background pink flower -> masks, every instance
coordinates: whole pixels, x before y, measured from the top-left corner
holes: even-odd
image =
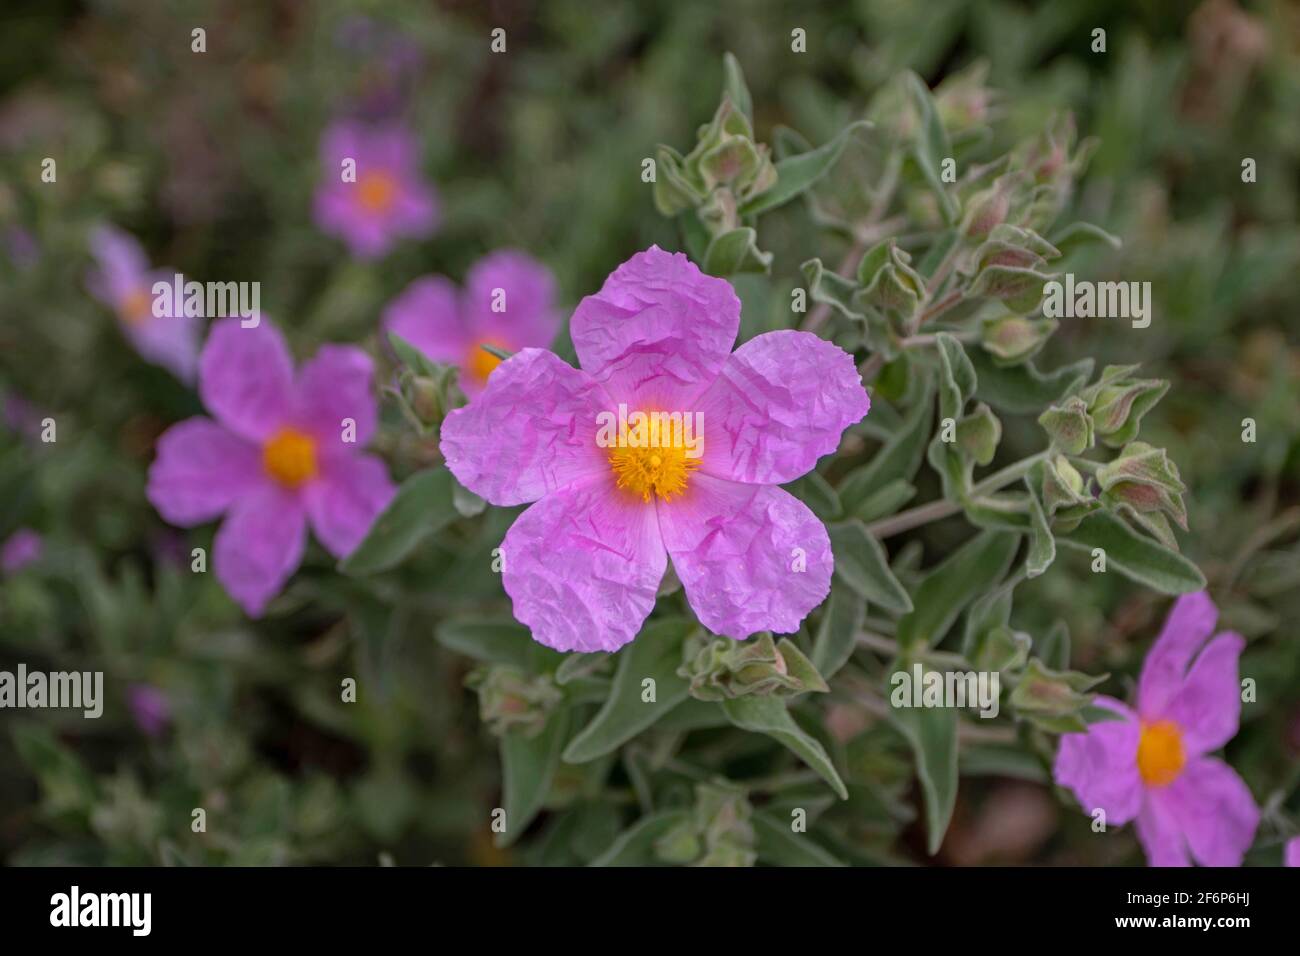
[[[199,392],[213,419],[197,417],[176,424],[160,437],[148,481],[148,498],[165,520],[188,527],[226,516],[215,540],[213,560],[216,576],[250,616],[258,616],[302,561],[308,521],[324,547],[338,558],[353,551],[395,492],[382,460],[357,451],[374,435],[378,408],[371,392],[372,360],[360,348],[327,344],[294,375],[293,363],[282,335],[264,318],[257,328],[242,328],[237,318],[216,322],[199,361]]]
[[[174,277],[174,269],[151,269],[141,246],[129,234],[105,224],[92,231],[89,246],[98,266],[86,280],[92,294],[116,313],[123,333],[142,357],[169,370],[187,384],[194,380],[202,321],[194,316],[154,316],[152,284],[161,280],[171,284]]]
[[[1114,711],[1120,718],[1093,724],[1086,733],[1062,735],[1054,770],[1057,784],[1072,790],[1086,811],[1104,810],[1108,826],[1136,820],[1137,835],[1152,866],[1186,866],[1193,859],[1206,866],[1238,866],[1252,842],[1260,814],[1248,787],[1226,763],[1206,755],[1224,746],[1237,732],[1241,704],[1238,662],[1245,641],[1230,631],[1212,637],[1218,612],[1206,593],[1202,592],[1179,597],[1146,660],[1139,681],[1136,711],[1111,698],[1097,697],[1098,705]]]
[[[148,736],[156,738],[162,735],[171,723],[171,705],[166,693],[151,684],[133,684],[128,688],[127,695],[128,706],[135,724]]]
[[[556,284],[552,273],[542,264],[522,251],[506,249],[493,252],[481,259],[469,270],[463,292],[442,275],[417,278],[384,309],[383,324],[435,361],[457,365],[461,369],[460,384],[467,395],[477,395],[501,360],[479,347],[485,343],[512,353],[527,347],[548,347],[560,326],[555,306]]]
[[[422,238],[435,232],[439,218],[436,194],[420,175],[418,143],[407,129],[397,122],[370,125],[341,119],[323,134],[320,153],[323,174],[315,195],[315,220],[320,229],[343,240],[357,259],[371,259],[383,256],[399,238]],[[343,159],[355,161],[355,182],[343,182]]]
[[[480,396],[445,419],[440,444],[448,466],[465,486],[497,506],[535,502],[518,518],[503,540],[503,583],[518,619],[530,627],[536,640],[559,650],[612,651],[633,639],[650,612],[670,555],[691,606],[708,629],[740,639],[763,629],[789,634],[827,594],[834,562],[826,529],[804,504],[777,486],[811,471],[819,457],[836,449],[844,428],[864,417],[871,405],[851,356],[809,332],[781,331],[759,336],[730,353],[739,328],[740,302],[727,281],[705,275],[684,256],[652,247],[619,266],[598,293],[580,302],[570,326],[582,370],[541,349],[524,349],[498,367]],[[703,413],[703,456],[688,458],[683,447],[609,448],[596,443],[600,412],[616,412],[621,402],[630,410]]]
[[[1300,835],[1286,842],[1284,853],[1284,865],[1288,867],[1300,867]]]
[[[39,560],[44,551],[44,541],[40,534],[29,528],[20,528],[13,533],[0,548],[0,571],[6,574],[12,574]]]

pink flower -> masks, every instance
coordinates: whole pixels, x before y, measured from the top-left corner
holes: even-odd
[[[463,295],[448,278],[427,275],[414,281],[384,309],[383,325],[436,361],[454,364],[461,368],[460,383],[467,395],[477,395],[500,360],[480,347],[484,342],[511,353],[526,347],[548,347],[559,328],[559,317],[554,308],[555,282],[549,270],[527,254],[516,250],[500,250],[483,257],[469,270]]]
[[[1086,811],[1104,810],[1108,826],[1136,820],[1136,831],[1151,866],[1189,866],[1191,858],[1206,866],[1238,866],[1252,842],[1260,814],[1248,787],[1227,764],[1205,755],[1224,746],[1237,732],[1241,703],[1237,663],[1245,641],[1230,631],[1212,637],[1218,613],[1208,596],[1202,592],[1179,597],[1146,660],[1138,684],[1136,711],[1111,698],[1097,697],[1097,704],[1114,711],[1120,718],[1091,724],[1087,732],[1062,735],[1054,770],[1057,784],[1072,790]]]
[[[147,736],[155,738],[160,737],[171,723],[171,704],[166,694],[157,687],[147,684],[132,684],[128,689],[128,707],[136,724]]]
[[[324,133],[321,145],[322,178],[315,196],[315,220],[320,229],[343,240],[357,259],[380,258],[400,237],[422,238],[435,232],[439,217],[435,193],[419,176],[417,144],[407,129],[398,123],[367,125],[346,120],[337,122]]]
[[[20,528],[13,533],[0,548],[0,571],[6,574],[13,574],[40,559],[44,552],[44,542],[42,536],[30,528]]]
[[[440,445],[449,467],[466,487],[498,506],[535,502],[515,522],[502,542],[503,582],[518,619],[530,627],[536,640],[559,650],[612,651],[632,640],[651,611],[669,556],[700,622],[716,633],[742,638],[764,629],[789,634],[828,593],[834,561],[826,529],[803,503],[777,486],[811,471],[819,457],[835,450],[844,428],[865,416],[870,404],[852,357],[809,332],[781,331],[760,335],[729,354],[739,329],[740,303],[727,281],[704,275],[685,257],[652,247],[619,266],[596,295],[583,299],[572,317],[571,332],[582,369],[575,369],[547,350],[525,348],[498,367],[477,399],[446,417]],[[680,413],[683,425],[651,447],[635,446],[643,431],[607,428],[622,411]],[[702,423],[702,446],[695,457],[685,422]]]
[[[1284,850],[1284,865],[1288,867],[1300,867],[1300,835],[1288,841]]]
[[[199,392],[214,420],[198,416],[174,425],[157,440],[157,456],[149,471],[147,495],[154,507],[170,523],[188,527],[226,516],[215,538],[213,561],[217,578],[250,616],[257,617],[302,561],[308,521],[324,548],[337,557],[347,556],[358,544],[395,492],[382,460],[356,451],[370,440],[377,423],[377,405],[371,393],[372,361],[360,348],[326,344],[294,375],[293,363],[282,335],[264,318],[257,328],[243,328],[237,318],[215,322],[199,361]]]
[[[187,384],[193,381],[199,348],[200,320],[192,316],[156,316],[153,311],[154,300],[153,285],[156,281],[164,281],[171,285],[175,273],[168,269],[152,270],[138,242],[128,234],[111,226],[96,227],[91,236],[90,247],[99,267],[88,277],[88,285],[93,295],[117,314],[123,333],[140,355],[150,362],[166,368]]]

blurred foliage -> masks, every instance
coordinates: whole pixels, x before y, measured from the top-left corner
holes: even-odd
[[[1097,147],[1060,223],[1083,219],[1124,240],[1064,249],[1069,270],[1096,280],[1151,281],[1155,321],[1137,334],[1111,320],[1065,320],[1049,339],[1030,328],[1000,328],[977,371],[995,377],[993,355],[1054,370],[1089,357],[1173,385],[1142,421],[1144,440],[1176,461],[1189,528],[1177,541],[1204,574],[1228,624],[1251,640],[1241,667],[1259,686],[1227,755],[1266,810],[1251,862],[1272,862],[1300,809],[1300,107],[1300,10],[1286,2],[1028,4],[1003,0],[857,0],[851,3],[530,3],[134,3],[105,1],[7,6],[0,64],[0,402],[0,540],[27,526],[47,539],[41,561],[0,581],[0,668],[104,670],[107,703],[97,722],[63,711],[0,713],[0,856],[14,864],[751,862],[801,864],[924,862],[932,800],[911,753],[937,752],[926,727],[894,726],[862,699],[893,653],[852,643],[862,626],[905,642],[934,565],[970,589],[961,652],[989,665],[1024,667],[1013,635],[1027,633],[1045,666],[1113,675],[1101,690],[1125,696],[1168,600],[1119,574],[1089,574],[1088,555],[1063,548],[1052,571],[1018,582],[1011,620],[997,619],[1003,545],[959,520],[936,522],[859,551],[866,619],[836,594],[795,639],[745,660],[702,645],[669,592],[638,641],[618,657],[556,655],[528,641],[488,566],[513,513],[458,498],[372,576],[341,576],[318,545],[264,620],[248,622],[209,574],[189,573],[190,548],[211,546],[211,528],[182,535],[161,522],[142,494],[154,439],[170,423],[201,411],[196,395],[130,350],[108,313],[85,292],[87,231],[107,219],[139,236],[155,261],[194,277],[262,281],[262,305],[302,355],[324,340],[361,341],[400,366],[375,329],[382,305],[418,274],[460,276],[484,251],[511,244],[551,266],[570,306],[637,249],[690,247],[640,177],[641,161],[666,143],[687,155],[717,107],[729,50],[748,81],[754,137],[780,159],[835,140],[854,120],[895,118],[889,93],[911,69],[935,92],[936,116],[957,157],[1000,155],[1068,113]],[[1051,795],[1041,726],[962,727],[961,786],[938,862],[1134,863],[1142,859],[1131,834],[1096,838],[1078,808]],[[417,132],[446,214],[440,234],[362,266],[311,225],[318,134],[334,115],[402,115]],[[753,250],[771,256],[768,272],[732,277],[744,303],[742,338],[790,323],[790,290],[810,284],[805,262],[855,263],[879,235],[858,234],[889,167],[860,136],[807,197],[766,214]],[[939,476],[924,468],[899,484],[837,464],[805,482],[801,496],[871,523],[941,493]],[[849,439],[851,465],[871,462],[924,405],[905,356],[877,369],[872,416]],[[966,451],[995,470],[1042,449],[1037,416],[999,414],[997,436],[973,404]],[[436,460],[436,443],[387,402],[380,446],[400,480]],[[734,687],[818,688],[785,675],[788,661],[845,673],[828,696],[732,696]],[[672,708],[648,731],[620,709],[650,673]],[[172,710],[169,727],[152,735],[132,718],[131,687],[159,687]],[[903,196],[924,194],[925,143],[897,169]],[[901,290],[923,263],[890,254],[887,270]],[[58,186],[39,181],[45,156],[58,157]],[[46,414],[58,420],[56,444],[35,437]],[[506,838],[492,839],[496,807],[513,822]],[[190,52],[192,27],[206,27],[207,53]],[[489,52],[493,28],[507,30],[507,53]],[[807,815],[809,839],[793,839],[790,818]],[[791,52],[791,29],[806,30],[808,53]],[[357,703],[339,702],[344,679],[357,680]],[[1242,183],[1243,158],[1256,160],[1257,182]],[[1108,31],[1105,54],[1090,50],[1096,27]],[[191,830],[193,808],[206,810],[206,832]],[[913,223],[941,210],[897,210]]]

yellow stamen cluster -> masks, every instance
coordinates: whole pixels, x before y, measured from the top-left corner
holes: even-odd
[[[689,474],[699,466],[701,458],[687,456],[685,448],[679,445],[654,447],[616,447],[609,449],[608,459],[617,478],[617,486],[640,496],[648,503],[652,493],[666,501],[686,491]]]
[[[475,379],[481,383],[486,382],[490,374],[500,365],[503,360],[484,349],[477,342],[472,345],[463,365],[469,376]],[[498,342],[487,342],[490,344],[509,351]]]
[[[263,447],[263,464],[266,472],[283,485],[292,489],[316,477],[318,470],[315,440],[310,436],[293,428],[286,427],[279,430]]]
[[[129,326],[141,326],[153,317],[152,306],[152,298],[148,290],[141,288],[133,291],[122,299],[119,308],[121,319]]]
[[[1142,725],[1137,754],[1137,765],[1142,778],[1148,786],[1162,787],[1172,783],[1182,770],[1186,760],[1178,727],[1174,722],[1166,720]]]
[[[392,176],[385,172],[374,171],[362,174],[357,182],[358,200],[362,207],[369,212],[379,214],[386,212],[394,202],[397,190],[396,184]]]

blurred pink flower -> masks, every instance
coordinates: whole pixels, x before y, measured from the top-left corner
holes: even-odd
[[[315,194],[315,220],[320,229],[345,241],[355,259],[380,258],[400,238],[421,238],[433,234],[439,222],[437,195],[418,173],[418,145],[406,126],[393,122],[369,125],[349,120],[339,120],[324,133],[321,145],[322,178]],[[353,161],[355,177],[344,180],[346,160]]]
[[[651,610],[670,555],[688,600],[705,627],[738,639],[765,629],[790,634],[829,591],[833,558],[826,528],[802,502],[777,486],[811,471],[819,457],[836,450],[844,429],[867,414],[870,403],[851,355],[810,333],[783,330],[758,336],[731,353],[739,327],[740,303],[728,281],[705,275],[684,256],[652,247],[619,266],[597,294],[583,299],[572,317],[571,332],[582,370],[541,349],[526,348],[498,366],[481,395],[445,419],[440,445],[449,468],[467,488],[499,506],[533,503],[513,524],[502,543],[503,582],[517,618],[531,628],[535,640],[559,650],[612,651],[632,640]],[[600,432],[622,406],[630,410],[701,415],[703,444],[697,457],[679,437],[652,447],[602,443]]]
[[[29,528],[19,528],[0,547],[0,570],[7,574],[13,574],[40,559],[44,551],[44,541],[40,534]]]
[[[293,363],[282,335],[264,317],[259,327],[243,328],[237,318],[215,323],[199,362],[199,392],[214,420],[198,416],[174,425],[158,439],[156,459],[149,470],[147,496],[159,513],[173,525],[192,526],[226,515],[215,541],[213,560],[217,578],[250,616],[258,617],[302,561],[308,521],[327,551],[340,558],[353,551],[395,492],[382,460],[356,451],[370,441],[377,425],[377,404],[371,392],[372,360],[360,348],[326,344],[294,375]]]
[[[96,227],[90,238],[90,249],[99,266],[88,277],[88,285],[93,295],[116,312],[124,335],[146,360],[166,368],[187,384],[193,381],[199,348],[200,320],[192,315],[156,316],[153,311],[154,298],[152,287],[157,280],[172,284],[174,273],[171,269],[152,270],[138,242],[128,234],[111,226]]]
[[[1085,811],[1105,810],[1107,826],[1135,820],[1137,835],[1152,866],[1188,866],[1192,858],[1206,866],[1238,866],[1252,842],[1260,814],[1248,787],[1225,762],[1205,755],[1224,746],[1237,733],[1241,704],[1238,662],[1245,641],[1229,631],[1212,637],[1218,613],[1209,596],[1203,592],[1179,597],[1146,659],[1139,681],[1136,712],[1113,698],[1098,697],[1095,703],[1115,712],[1120,718],[1091,724],[1087,732],[1062,735],[1054,770],[1056,783],[1073,791]]]
[[[153,685],[145,684],[132,684],[128,690],[128,707],[137,726],[148,736],[156,738],[163,734],[171,723],[171,708],[169,700],[165,693]]]
[[[483,342],[510,353],[524,348],[549,346],[560,326],[555,306],[555,281],[549,270],[526,253],[514,250],[498,250],[477,261],[469,270],[463,294],[451,281],[441,276],[418,277],[384,309],[383,324],[433,360],[457,365],[461,369],[460,384],[468,396],[477,395],[501,360],[479,347]]]
[[[1286,867],[1300,867],[1300,835],[1288,841],[1285,846],[1284,855],[1284,862]]]

